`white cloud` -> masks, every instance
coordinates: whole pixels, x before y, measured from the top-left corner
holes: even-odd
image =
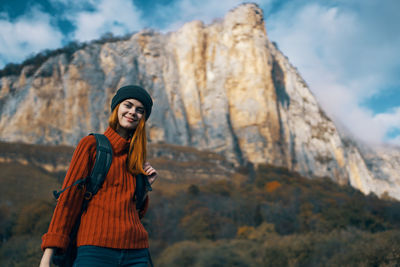
[[[72,35],[72,38],[80,41],[86,41],[98,38],[105,33],[110,32],[117,35],[120,35],[143,29],[145,24],[141,21],[141,12],[134,6],[130,0],[116,0],[112,1],[102,0],[92,0],[88,1],[79,1],[74,5],[70,7],[71,9],[66,16],[76,27],[76,29]],[[81,8],[90,6],[92,10],[83,9]],[[58,0],[57,1],[62,3],[64,1]]]
[[[387,143],[400,147],[400,135],[398,135],[398,136],[392,139],[388,140],[388,141]]]
[[[50,3],[54,5],[60,5],[64,8],[73,9],[81,9],[89,5],[94,5],[96,4],[96,0],[49,0]]]
[[[51,24],[51,17],[47,14],[43,12],[37,7],[32,7],[30,12],[18,17],[14,20],[10,20],[8,16],[4,13],[0,15],[0,67],[2,67],[9,62],[18,62],[33,54],[45,49],[53,49],[61,46],[63,37],[60,31]]]
[[[378,114],[373,117],[374,126],[381,127],[382,129],[386,129],[386,133],[395,130],[400,131],[400,107],[398,107],[388,111],[390,112],[382,113]],[[387,142],[396,144],[400,145],[400,135],[396,136],[396,137],[386,140]]]
[[[375,116],[374,115],[374,120],[375,120],[383,124],[384,125],[390,125],[396,128],[399,128],[400,130],[400,107],[398,107],[393,109],[392,108],[391,112],[378,114]]]
[[[322,106],[333,119],[344,124],[354,135],[367,142],[378,143],[385,141],[385,137],[389,131],[399,126],[398,121],[400,117],[399,109],[376,115],[370,110],[360,104],[367,98],[390,86],[392,82],[398,80],[398,76],[393,74],[393,70],[400,65],[398,54],[398,47],[400,47],[400,38],[382,34],[382,31],[389,32],[388,30],[370,26],[376,20],[383,19],[367,8],[362,15],[355,9],[347,9],[343,7],[325,6],[318,3],[295,1],[293,5],[289,4],[279,12],[270,16],[266,21],[268,33],[272,41],[276,41],[279,47],[299,71],[317,97]],[[363,17],[368,13],[369,18]],[[394,25],[385,25],[390,28]]]
[[[206,0],[201,1],[193,0],[177,0],[167,6],[155,6],[154,11],[155,12],[154,17],[168,22],[163,31],[175,31],[185,23],[195,20],[200,20],[207,24],[212,22],[215,19],[223,18],[227,12],[240,4],[249,1],[235,0],[226,0],[222,1]],[[269,2],[272,0],[258,0],[256,1],[251,1],[260,4]]]

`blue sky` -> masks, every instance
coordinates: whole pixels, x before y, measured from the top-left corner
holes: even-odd
[[[400,15],[400,0],[256,0],[255,2],[263,9],[268,35],[271,41],[275,41],[280,49],[297,69],[305,80],[325,111],[342,127],[346,128],[355,136],[369,143],[388,143],[400,145]],[[194,20],[201,20],[209,24],[216,18],[221,18],[231,9],[246,1],[228,0],[223,1],[203,0],[40,0],[35,1],[7,0],[0,0],[0,68],[11,62],[21,62],[27,57],[42,50],[59,48],[73,40],[86,41],[98,38],[106,32],[122,35],[146,28],[151,28],[164,32],[176,30],[186,22]]]

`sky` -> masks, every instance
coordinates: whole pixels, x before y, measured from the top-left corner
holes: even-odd
[[[269,39],[277,43],[278,47],[298,70],[323,108],[339,127],[362,141],[373,144],[394,144],[400,146],[400,15],[400,0],[254,0],[263,10]],[[148,27],[161,32],[178,30],[184,23],[195,20],[211,23],[214,19],[221,18],[231,9],[246,1],[230,0],[54,0],[0,0],[0,69],[8,63],[18,63],[40,51],[59,48],[73,41],[84,42],[99,38],[106,33],[112,33],[117,36],[128,34]]]

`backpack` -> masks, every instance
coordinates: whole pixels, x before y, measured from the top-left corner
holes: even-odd
[[[69,236],[70,240],[67,250],[63,253],[56,252],[53,256],[52,259],[53,264],[62,267],[68,267],[72,266],[77,254],[76,238],[80,223],[82,214],[87,208],[89,202],[98,191],[102,185],[112,163],[112,147],[107,137],[102,134],[89,134],[95,136],[96,140],[96,157],[94,165],[90,174],[88,177],[77,180],[74,184],[58,192],[53,190],[53,195],[57,200],[64,191],[73,186],[81,186],[86,185],[86,190],[80,213],[73,227]],[[136,186],[135,190],[136,208],[140,217],[145,205],[145,201],[148,191],[152,191],[151,186],[146,176],[142,174],[136,175]]]

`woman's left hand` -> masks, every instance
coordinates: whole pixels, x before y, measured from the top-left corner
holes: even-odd
[[[143,169],[148,177],[150,185],[151,184],[153,184],[156,179],[158,175],[157,171],[151,166],[149,162],[146,162],[143,167]]]

